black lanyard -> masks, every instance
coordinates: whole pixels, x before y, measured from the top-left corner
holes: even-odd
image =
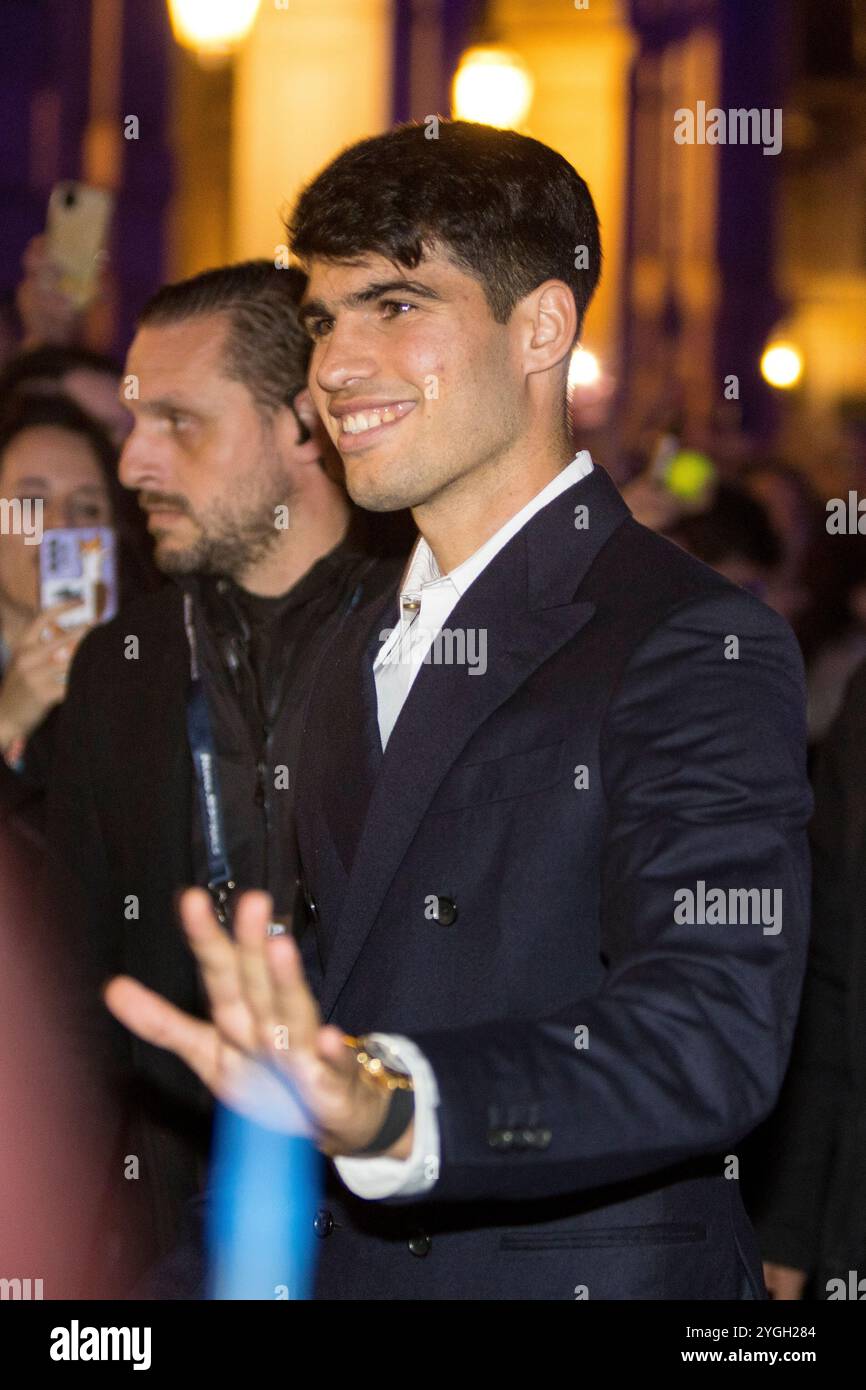
[[[207,854],[208,876],[207,886],[214,901],[217,918],[224,927],[228,922],[228,902],[236,886],[229,863],[218,775],[217,757],[209,709],[199,666],[197,642],[194,625],[192,595],[187,591],[184,595],[184,623],[190,651],[190,683],[186,707],[188,741],[193,762],[199,810]],[[364,591],[363,581],[356,583],[348,602],[343,609],[340,626],[358,605]],[[361,581],[378,562],[373,557],[366,564],[357,578]]]
[[[224,927],[228,919],[227,902],[236,885],[229,865],[218,777],[217,757],[209,710],[199,668],[197,642],[194,628],[192,596],[184,593],[184,620],[190,652],[190,683],[186,707],[187,733],[196,782],[198,803],[207,854],[208,878],[207,886],[214,901],[217,918]]]

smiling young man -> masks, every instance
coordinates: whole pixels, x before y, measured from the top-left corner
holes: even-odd
[[[345,150],[302,194],[291,224],[292,245],[311,277],[300,313],[313,339],[309,389],[342,457],[350,495],[367,509],[411,508],[421,534],[394,598],[366,605],[326,648],[308,708],[297,798],[305,924],[291,937],[268,937],[269,898],[251,893],[238,908],[236,944],[220,933],[200,892],[186,895],[182,916],[211,998],[213,1024],[188,1018],[129,979],[113,981],[106,996],[115,1015],[141,1035],[180,1054],[212,1088],[243,1109],[261,1060],[299,1086],[334,1171],[326,1208],[318,1213],[320,1297],[379,1299],[763,1298],[759,1250],[739,1196],[733,1147],[772,1109],[787,1062],[808,936],[803,671],[790,629],[763,605],[633,520],[605,472],[570,444],[566,412],[567,365],[600,270],[597,218],[587,186],[556,152],[519,134],[458,122],[396,130]],[[730,922],[685,920],[677,904],[700,883],[727,893],[778,889],[783,912],[771,931],[748,911]],[[463,660],[429,660],[440,639],[482,632],[487,640],[484,671]]]

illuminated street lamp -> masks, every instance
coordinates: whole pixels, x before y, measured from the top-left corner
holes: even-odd
[[[452,107],[456,117],[501,128],[519,128],[525,120],[532,102],[534,83],[528,67],[519,55],[497,45],[480,45],[468,49],[463,55],[453,82]]]
[[[791,389],[797,385],[803,373],[803,356],[799,349],[790,342],[776,341],[769,344],[762,355],[760,365],[762,376],[768,384],[778,389]]]
[[[570,414],[575,429],[600,428],[608,421],[617,383],[608,365],[603,366],[598,355],[579,345],[572,352],[569,363],[567,382]]]
[[[569,367],[568,378],[568,385],[569,389],[590,387],[597,384],[601,377],[601,367],[598,359],[595,354],[582,347],[578,347],[572,354]]]
[[[217,58],[227,56],[240,45],[250,32],[259,10],[260,0],[168,0],[168,10],[175,38],[183,46],[193,50],[200,58]]]

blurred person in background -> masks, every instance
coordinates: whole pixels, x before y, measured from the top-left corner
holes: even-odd
[[[841,704],[847,680],[866,655],[866,536],[833,537],[827,533],[825,511],[807,479],[793,468],[777,460],[750,462],[734,481],[719,482],[713,471],[693,495],[680,494],[668,485],[654,458],[623,488],[623,495],[636,518],[652,529],[671,538],[727,576],[749,588],[791,624],[802,650],[807,674],[807,713],[811,751],[820,743]]]
[[[91,304],[80,308],[61,287],[61,272],[50,260],[46,235],[32,237],[22,257],[22,278],[14,297],[21,328],[20,349],[4,355],[0,372],[0,403],[9,393],[38,392],[66,395],[99,422],[119,450],[132,426],[132,416],[119,398],[120,370],[116,362],[85,344],[87,318]],[[102,267],[92,304],[96,306],[105,289],[105,271]]]
[[[815,778],[815,810],[810,832],[813,861],[813,912],[809,960],[791,1061],[776,1111],[758,1130],[743,1163],[744,1196],[761,1241],[767,1287],[775,1298],[863,1298],[862,1286],[851,1293],[850,1276],[855,1271],[855,1283],[866,1275],[866,664],[852,678],[842,708],[818,754]]]
[[[49,802],[49,838],[71,902],[77,902],[82,944],[99,977],[130,971],[188,1011],[204,1008],[195,962],[174,920],[174,897],[180,886],[210,884],[229,922],[233,897],[243,887],[265,885],[274,897],[276,917],[288,922],[295,895],[294,774],[306,701],[318,655],[355,605],[396,585],[400,562],[382,563],[368,552],[362,514],[348,502],[339,459],[316,413],[305,381],[311,344],[296,316],[306,276],[257,261],[212,270],[158,292],[142,313],[126,364],[140,388],[119,474],[146,512],[159,568],[174,581],[87,637],[74,662],[59,744],[61,755]],[[141,1263],[173,1247],[184,1202],[198,1192],[210,1144],[210,1096],[176,1058],[117,1032],[101,1037],[129,1127],[117,1153],[141,1155],[140,1193],[154,1241]],[[209,820],[201,814],[203,788],[195,769],[208,758],[223,833],[218,864]],[[121,1156],[113,1167],[114,1181],[124,1184]]]
[[[807,701],[810,743],[813,747],[820,743],[838,713],[852,673],[866,657],[866,538],[859,536],[831,536],[826,529],[826,511],[808,480],[798,470],[775,459],[751,464],[741,473],[740,484],[764,506],[781,548],[780,562],[768,583],[766,601],[791,623],[800,643],[807,669]]]
[[[57,618],[81,605],[74,601],[42,610],[40,598],[40,543],[5,527],[0,539],[0,747],[4,756],[0,770],[0,801],[5,809],[39,819],[45,787],[51,772],[55,726],[52,713],[65,696],[71,659],[89,626],[59,627]],[[148,582],[148,557],[141,549],[129,499],[117,480],[116,453],[99,426],[70,401],[58,396],[25,396],[8,400],[0,421],[0,496],[8,502],[42,503],[42,529],[105,526],[116,529],[121,603]]]
[[[46,235],[41,234],[30,239],[22,258],[22,278],[14,297],[22,334],[18,352],[10,355],[0,375],[0,403],[9,392],[49,392],[65,394],[100,423],[119,450],[132,427],[132,417],[120,398],[120,369],[113,359],[86,346],[85,337],[90,307],[97,307],[104,292],[104,265],[100,269],[95,295],[85,307],[78,306],[61,286],[61,271],[51,262]]]
[[[681,515],[665,532],[668,537],[721,574],[766,602],[768,589],[781,558],[781,550],[763,507],[741,489],[731,484],[721,483],[714,490],[711,504],[707,510],[694,514]]]
[[[109,357],[82,347],[39,346],[17,354],[9,360],[0,375],[0,406],[10,396],[23,394],[62,395],[72,400],[101,426],[117,449],[121,448],[132,424],[132,416],[119,398],[120,374],[116,364]]]
[[[21,349],[26,350],[47,345],[64,346],[82,345],[87,341],[91,309],[98,310],[99,301],[105,297],[108,279],[106,251],[100,255],[93,297],[82,306],[63,290],[61,268],[52,261],[48,236],[41,232],[31,238],[24,250],[21,263],[22,275],[14,297],[21,328]]]
[[[19,349],[18,320],[12,296],[7,293],[0,297],[0,371],[2,371],[8,361],[15,356]]]
[[[114,1298],[128,1285],[129,1273],[122,1265],[134,1215],[124,1190],[107,1191],[104,1180],[103,1148],[112,1131],[109,1098],[91,1056],[82,1047],[81,1017],[83,1001],[73,982],[77,975],[69,941],[63,937],[56,905],[41,893],[40,852],[31,838],[6,822],[0,828],[0,950],[4,967],[0,973],[0,1269],[4,1300]]]
[[[768,587],[767,602],[790,622],[804,647],[802,627],[811,606],[811,592],[807,579],[807,568],[822,531],[822,511],[819,500],[805,477],[796,470],[778,461],[754,462],[743,470],[738,480],[744,490],[763,507],[780,549],[779,559]]]

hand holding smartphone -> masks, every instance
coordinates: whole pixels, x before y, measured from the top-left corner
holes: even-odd
[[[83,309],[94,298],[98,288],[101,268],[107,258],[107,248],[114,203],[113,193],[76,181],[63,181],[53,187],[48,204],[46,237],[48,258],[59,274],[59,289],[77,309]]]

